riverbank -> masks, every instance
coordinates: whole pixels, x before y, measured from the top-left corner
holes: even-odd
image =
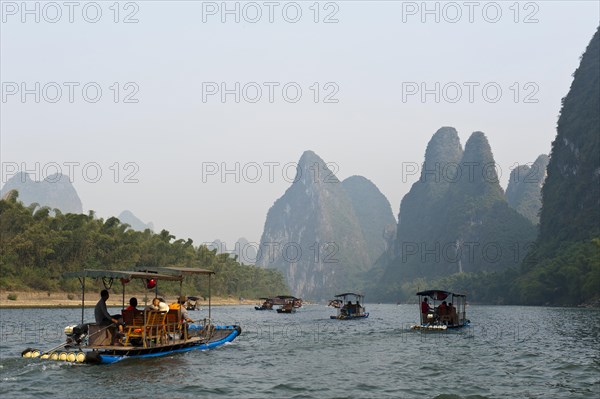
[[[64,292],[48,292],[4,291],[0,291],[0,308],[74,308],[81,307],[82,302],[81,298],[81,294],[76,294]],[[259,301],[252,299],[245,299],[241,300],[231,297],[213,297],[211,303],[214,306],[249,305],[255,305]],[[92,293],[86,295],[85,302],[85,307],[93,307],[99,299],[98,294]],[[122,304],[122,296],[112,294],[107,303],[109,306],[120,307]],[[145,293],[128,293],[125,299],[127,305],[129,298],[133,296],[137,298],[141,307],[143,306]],[[168,296],[164,298],[168,303],[176,302],[177,296]],[[197,301],[200,307],[204,307],[208,306],[208,300],[201,300]],[[151,294],[148,292],[148,299],[151,300]]]

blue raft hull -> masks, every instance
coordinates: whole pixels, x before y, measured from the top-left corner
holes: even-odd
[[[99,352],[88,352],[85,361],[89,363],[112,364],[128,358],[136,359],[156,357],[179,353],[188,352],[194,350],[206,350],[216,348],[234,340],[241,334],[241,330],[240,326],[235,325],[233,326],[215,326],[215,330],[219,333],[219,337],[214,340],[205,341],[185,342],[171,345],[149,348],[139,348],[128,350],[128,349]],[[188,330],[201,330],[200,326],[190,325]],[[95,353],[92,359],[89,355]]]

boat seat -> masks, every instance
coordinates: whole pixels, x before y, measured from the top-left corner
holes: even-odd
[[[157,343],[160,343],[166,341],[166,327],[165,323],[167,312],[161,312],[151,311],[149,313],[146,325],[146,339],[149,340],[155,339]]]
[[[125,345],[129,344],[131,338],[141,338],[144,347],[147,347],[149,342],[154,339],[158,343],[159,343],[166,339],[166,328],[165,321],[167,312],[149,311],[145,313],[145,322],[138,325],[133,325],[127,326],[127,330],[125,334]]]
[[[144,327],[144,312],[140,310],[133,310],[129,311],[125,310],[122,313],[124,323],[126,327],[125,336],[125,344],[129,344],[129,338],[144,338],[140,336],[135,336],[141,334]]]
[[[182,325],[180,317],[179,310],[177,309],[171,309],[166,315],[166,333],[169,334],[176,335],[181,334],[182,330]]]
[[[122,314],[123,322],[127,325],[143,325],[144,318],[143,313],[145,313],[141,310],[134,309],[132,310],[128,310],[124,309],[123,311],[122,309]]]

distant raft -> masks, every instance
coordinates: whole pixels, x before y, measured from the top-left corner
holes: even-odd
[[[355,293],[348,292],[348,293],[339,294],[335,296],[335,299],[330,301],[330,306],[337,308],[337,314],[330,316],[330,319],[344,320],[359,319],[363,319],[368,318],[369,314],[361,303],[362,301],[364,304],[364,295]],[[355,303],[351,302],[355,300]]]
[[[459,329],[470,325],[470,320],[466,318],[466,295],[442,290],[425,290],[417,293],[420,316],[420,324],[411,325],[411,330],[430,331],[444,331],[448,329]]]

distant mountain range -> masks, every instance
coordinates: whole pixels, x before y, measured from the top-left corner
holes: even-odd
[[[48,206],[51,210],[58,209],[63,213],[75,213],[79,214],[83,212],[82,203],[75,189],[69,179],[69,175],[55,174],[47,177],[43,180],[39,181],[32,180],[28,173],[20,172],[9,179],[0,191],[0,195],[3,197],[8,194],[11,190],[15,190],[19,192],[18,199],[26,206],[36,202],[40,207]]]
[[[296,178],[280,199],[269,209],[260,243],[257,265],[282,270],[293,293],[299,296],[325,299],[339,291],[356,289],[362,285],[361,274],[371,268],[375,261],[388,246],[391,228],[395,223],[390,204],[373,183],[364,177],[354,176],[341,182],[318,155],[311,151],[305,151],[298,162]]]
[[[399,215],[395,245],[380,259],[373,275],[378,277],[373,295],[381,300],[395,300],[399,284],[419,278],[437,278],[463,272],[495,272],[519,266],[526,252],[525,248],[535,239],[535,227],[530,221],[509,206],[498,180],[494,158],[486,136],[481,132],[474,132],[468,140],[463,151],[456,129],[444,126],[434,134],[427,147],[420,178],[402,200]]]
[[[535,224],[539,224],[539,214],[542,205],[541,198],[541,190],[546,177],[546,170],[549,160],[548,155],[541,154],[531,166],[527,165],[520,165],[511,172],[509,181],[506,192],[506,199],[510,207],[516,210]]]
[[[434,279],[458,273],[498,272],[519,267],[536,235],[535,225],[540,205],[540,192],[544,179],[547,156],[541,155],[532,166],[521,167],[513,172],[506,194],[500,186],[493,155],[485,134],[481,132],[472,133],[463,150],[457,131],[451,127],[443,127],[434,134],[427,147],[420,178],[402,200],[397,225],[392,214],[389,202],[373,183],[361,176],[352,176],[341,182],[318,155],[308,150],[300,158],[296,180],[274,204],[268,212],[258,254],[258,265],[282,270],[293,294],[317,299],[327,297],[338,291],[366,289],[377,300],[395,300],[399,285],[418,278]]]
[[[206,246],[211,250],[216,250],[218,254],[229,253],[231,257],[237,257],[238,262],[248,265],[252,265],[255,264],[257,259],[258,243],[251,243],[245,237],[240,237],[233,246],[229,246],[224,242],[218,239],[216,239],[211,243]]]
[[[23,172],[19,172],[8,180],[0,191],[0,197],[4,197],[14,190],[18,192],[18,199],[26,206],[36,203],[41,207],[47,207],[51,209],[58,209],[62,214],[70,213],[79,214],[83,213],[83,208],[82,203],[75,188],[70,181],[68,175],[57,174],[51,175],[40,181],[32,180],[29,174]],[[132,229],[142,231],[148,228],[152,231],[154,227],[151,222],[146,224],[139,219],[129,210],[124,210],[117,218],[123,223],[129,224]]]
[[[143,222],[130,211],[126,210],[119,214],[118,219],[123,223],[130,225],[131,229],[139,231],[143,231],[147,229],[154,230],[154,226],[152,222],[146,223]]]

